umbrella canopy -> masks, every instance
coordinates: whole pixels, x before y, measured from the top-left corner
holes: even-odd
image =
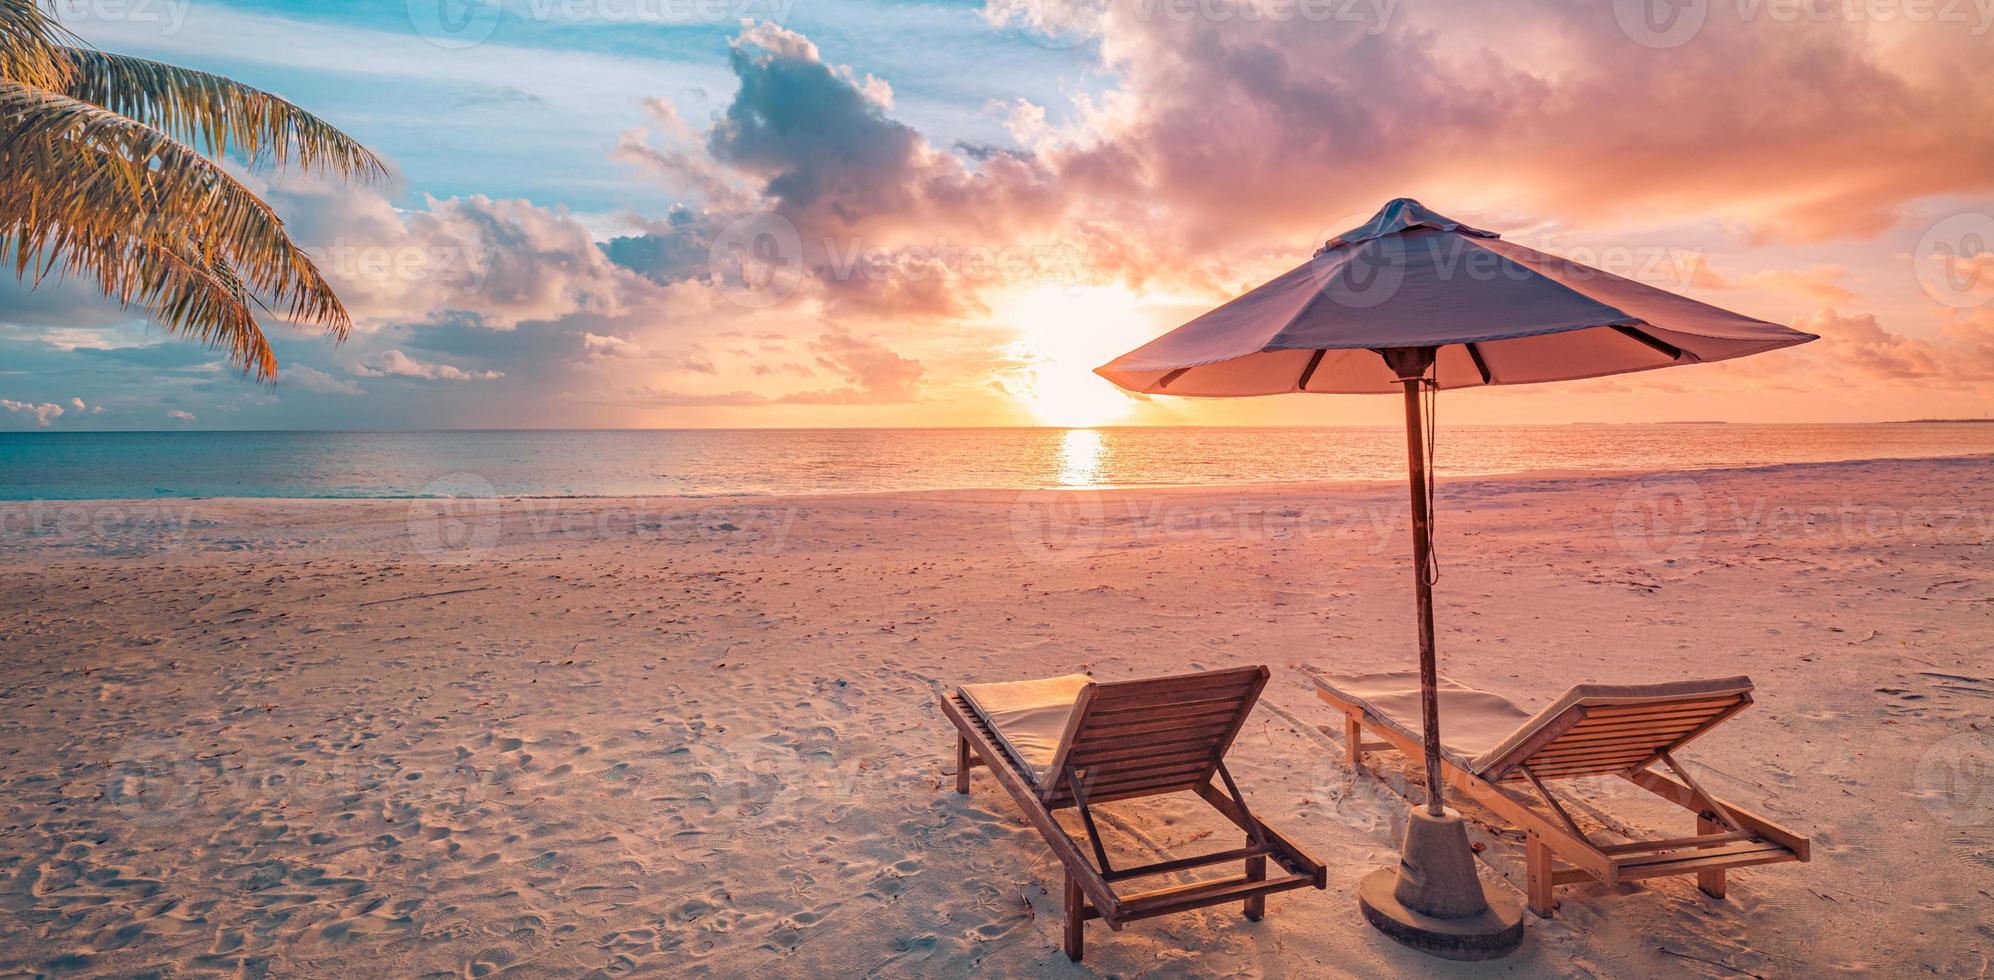
[[[1374,351],[1397,348],[1436,348],[1431,379],[1440,389],[1572,380],[1733,358],[1807,342],[1816,336],[1727,311],[1515,243],[1437,214],[1409,198],[1390,202],[1366,224],[1332,238],[1305,264],[1096,369],[1101,376],[1132,391],[1197,396],[1242,396],[1284,393],[1399,393],[1402,377]]]

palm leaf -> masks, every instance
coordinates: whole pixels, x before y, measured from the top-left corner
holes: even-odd
[[[374,154],[329,124],[280,97],[214,74],[129,56],[71,47],[62,50],[72,70],[64,93],[155,128],[179,140],[194,143],[213,157],[233,152],[249,159],[264,159],[366,180],[386,178],[386,168]]]
[[[240,280],[215,257],[188,243],[162,243],[140,239],[96,240],[66,249],[54,260],[62,273],[79,273],[94,281],[103,292],[126,306],[137,306],[168,331],[223,350],[230,362],[264,382],[276,378],[277,360],[253,313],[252,301]]]
[[[139,307],[167,330],[224,350],[231,361],[264,381],[274,378],[279,366],[254,313],[268,296],[288,319],[317,324],[341,340],[351,328],[347,312],[309,257],[292,242],[275,212],[211,158],[235,154],[254,163],[273,161],[350,178],[381,179],[387,170],[375,155],[327,123],[272,94],[208,73],[90,50],[31,0],[0,0],[0,256],[10,249],[17,276],[38,283],[47,275],[86,277],[122,305]]]
[[[260,293],[285,306],[291,319],[319,324],[343,337],[351,321],[311,259],[290,240],[270,206],[212,161],[157,130],[99,106],[63,95],[0,79],[0,168],[10,175],[7,188],[0,190],[0,232],[15,243],[17,271],[26,271],[29,256],[39,257],[38,276],[57,252],[89,242],[133,237],[153,241],[196,241],[217,252]]]
[[[64,46],[73,39],[73,35],[56,23],[32,0],[0,0],[0,76],[44,88],[60,88],[68,83],[73,63],[63,53]]]

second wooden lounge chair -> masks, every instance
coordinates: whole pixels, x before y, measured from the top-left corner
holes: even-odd
[[[1099,684],[1082,675],[1018,682],[963,686],[942,700],[942,710],[956,728],[956,792],[969,793],[972,767],[987,766],[1064,865],[1064,950],[1072,961],[1083,958],[1083,922],[1098,917],[1118,932],[1130,921],[1224,903],[1241,902],[1247,919],[1261,919],[1268,893],[1326,884],[1325,867],[1253,816],[1224,764],[1224,755],[1252,709],[1270,674],[1265,666]],[[1131,867],[1113,864],[1090,808],[1106,802],[1182,792],[1195,793],[1246,834],[1245,847]],[[1115,886],[1130,879],[1175,873],[1242,861],[1243,874],[1124,895]],[[1090,862],[1054,813],[1063,809],[1076,809],[1094,859]],[[1283,873],[1268,877],[1268,858]]]
[[[1591,879],[1606,883],[1660,876],[1694,874],[1706,895],[1724,897],[1726,869],[1809,859],[1810,840],[1757,814],[1708,794],[1674,757],[1676,751],[1751,704],[1751,681],[1743,676],[1645,685],[1577,685],[1534,716],[1497,695],[1439,678],[1438,692],[1442,735],[1441,765],[1447,783],[1526,831],[1527,906],[1541,918],[1553,915],[1555,885]],[[1316,675],[1319,698],[1344,712],[1347,761],[1360,766],[1365,749],[1396,749],[1417,758],[1425,751],[1419,729],[1401,719],[1419,717],[1419,678],[1413,670],[1366,674]],[[1598,843],[1576,823],[1547,783],[1588,775],[1617,775],[1696,814],[1696,835],[1648,841]],[[1524,785],[1534,789],[1547,809],[1540,810],[1520,792]],[[1660,762],[1675,776],[1650,768]],[[1366,732],[1376,733],[1383,741],[1366,741]]]

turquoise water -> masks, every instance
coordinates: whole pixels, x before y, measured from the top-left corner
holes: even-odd
[[[1339,428],[1224,428],[490,431],[362,433],[325,432],[0,433],[0,500],[238,496],[255,497],[403,497],[484,494],[549,496],[797,494],[927,489],[1211,485],[1403,478],[1404,434],[1392,426]],[[1550,470],[1685,469],[1870,458],[1994,454],[1994,425],[1968,422],[1852,425],[1711,425],[1705,424],[1442,427],[1437,463],[1442,477]]]

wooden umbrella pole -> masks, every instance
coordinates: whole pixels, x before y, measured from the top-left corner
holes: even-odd
[[[1413,551],[1418,618],[1422,720],[1429,813],[1437,817],[1444,813],[1437,710],[1437,674],[1433,617],[1432,585],[1429,577],[1431,540],[1427,469],[1420,399],[1421,380],[1415,377],[1401,380],[1404,387],[1412,512]]]

